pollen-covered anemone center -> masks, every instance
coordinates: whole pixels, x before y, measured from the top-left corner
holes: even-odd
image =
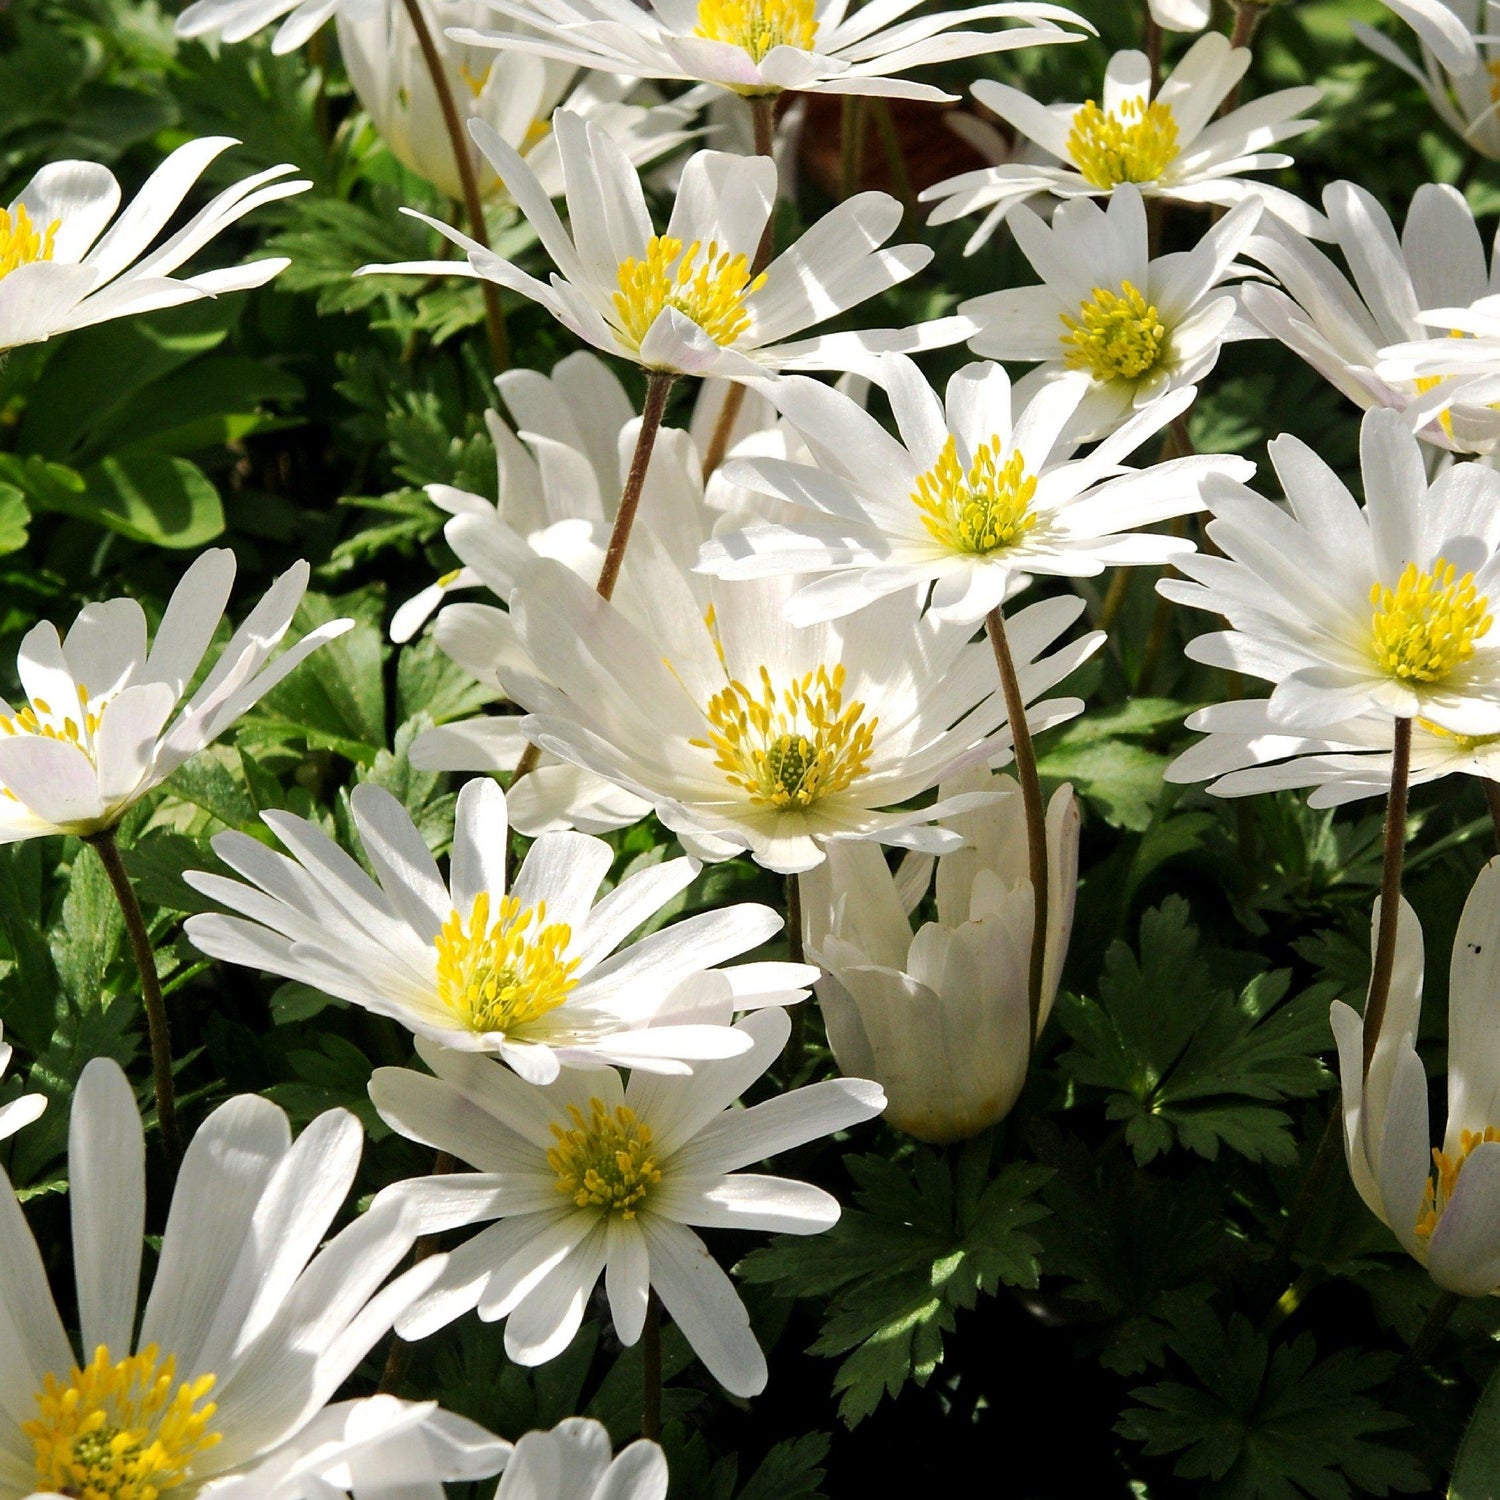
[[[705,713],[710,726],[709,739],[690,741],[693,746],[715,751],[715,766],[754,803],[789,810],[803,809],[832,794],[844,791],[867,770],[877,719],[865,720],[863,702],[843,703],[845,670],[841,663],[830,669],[821,665],[778,690],[767,667],[761,666],[759,692],[733,680],[710,700]]]
[[[189,1382],[177,1382],[173,1357],[161,1358],[155,1344],[119,1361],[112,1360],[108,1347],[100,1344],[87,1368],[74,1367],[65,1381],[49,1373],[36,1399],[41,1414],[22,1428],[33,1445],[37,1478],[42,1489],[81,1500],[160,1500],[186,1479],[196,1458],[219,1443],[222,1435],[208,1428],[217,1406],[204,1400],[216,1381],[209,1373]]]
[[[651,1188],[663,1179],[653,1149],[652,1131],[624,1104],[610,1112],[598,1097],[590,1098],[587,1118],[575,1104],[569,1106],[572,1129],[554,1122],[550,1128],[558,1143],[547,1152],[547,1161],[557,1175],[556,1190],[569,1196],[579,1208],[594,1207],[632,1219]]]
[[[1096,286],[1092,299],[1082,302],[1077,317],[1064,313],[1059,315],[1066,331],[1061,338],[1068,367],[1086,370],[1101,383],[1118,379],[1135,380],[1150,372],[1164,356],[1168,342],[1167,330],[1158,310],[1130,281],[1123,281],[1118,293]]]
[[[1116,109],[1105,112],[1094,100],[1087,101],[1075,112],[1065,146],[1076,168],[1091,186],[1108,191],[1123,182],[1138,183],[1156,181],[1179,152],[1178,127],[1170,105],[1137,98],[1126,99]]]
[[[1415,563],[1408,562],[1394,589],[1376,582],[1371,588],[1373,653],[1379,668],[1400,681],[1428,684],[1441,682],[1474,653],[1475,643],[1489,631],[1493,618],[1487,607],[1487,597],[1476,594],[1472,572],[1457,577],[1454,566],[1439,557],[1430,572],[1419,571]]]
[[[815,0],[700,0],[695,36],[741,47],[757,64],[775,47],[787,46],[807,51],[812,50],[818,29]]]
[[[1459,1150],[1451,1157],[1439,1149],[1431,1150],[1434,1170],[1424,1189],[1423,1199],[1415,1227],[1415,1234],[1424,1241],[1430,1238],[1454,1192],[1463,1167],[1476,1147],[1484,1143],[1500,1141],[1500,1130],[1490,1125],[1483,1132],[1465,1131],[1461,1133]]]
[[[44,229],[38,229],[31,219],[25,205],[17,205],[12,212],[0,208],[0,279],[25,264],[52,260],[56,233],[61,226],[61,220],[54,220]]]
[[[980,448],[966,471],[958,459],[956,440],[950,433],[933,468],[919,478],[912,499],[928,532],[942,545],[959,552],[984,555],[1013,546],[1035,528],[1038,518],[1031,506],[1038,480],[1026,472],[1023,455],[1018,451],[1002,463],[1003,441],[997,435]]]
[[[471,1032],[514,1034],[563,1003],[576,984],[575,973],[581,961],[566,957],[572,934],[568,923],[547,923],[545,901],[524,908],[513,894],[502,897],[492,922],[490,894],[481,892],[474,900],[467,922],[457,909],[448,917],[435,941],[439,993],[443,1003]]]
[[[0,737],[31,735],[71,743],[93,762],[94,758],[94,740],[107,697],[93,700],[86,685],[76,684],[77,704],[56,708],[47,700],[33,697],[26,707],[11,715],[0,713]]]
[[[710,242],[706,248],[698,240],[685,247],[678,238],[655,235],[648,241],[644,258],[629,257],[618,266],[618,291],[612,296],[619,327],[627,343],[637,350],[663,309],[670,306],[689,318],[720,347],[732,345],[750,326],[752,319],[744,300],[766,283],[764,273],[752,279],[746,255],[721,251],[717,242]]]

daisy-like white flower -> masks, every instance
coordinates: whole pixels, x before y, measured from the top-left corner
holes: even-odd
[[[727,1025],[734,1010],[799,1001],[815,974],[806,965],[751,964],[725,970],[715,967],[772,938],[783,922],[771,908],[747,903],[708,912],[660,930],[616,952],[626,937],[687,887],[700,867],[691,858],[664,862],[626,878],[598,903],[593,900],[615,856],[605,841],[574,832],[542,834],[507,887],[505,794],[490,780],[465,785],[458,799],[450,883],[445,883],[409,815],[387,791],[366,783],[351,794],[352,817],[379,884],[313,824],[279,811],[263,815],[293,857],[288,858],[233,830],[215,837],[214,851],[248,883],[188,871],[192,885],[241,915],[197,914],[186,925],[190,942],[212,956],[292,978],[392,1019],[449,1049],[494,1052],[530,1082],[550,1082],[562,1065],[595,1068],[612,1063],[649,1070],[687,1072],[689,1060],[723,1057],[748,1045]]]
[[[909,358],[887,355],[881,371],[900,435],[894,438],[859,405],[827,386],[798,376],[778,381],[770,393],[816,458],[817,468],[773,459],[745,459],[728,466],[729,480],[768,493],[796,508],[794,520],[722,532],[704,547],[699,566],[728,579],[781,574],[822,574],[788,599],[787,619],[798,625],[843,615],[915,583],[932,584],[932,610],[938,618],[977,623],[1029,575],[1094,576],[1113,563],[1163,563],[1192,543],[1131,529],[1202,509],[1201,485],[1213,473],[1248,480],[1254,466],[1240,459],[1192,456],[1134,471],[1121,469],[1123,458],[1189,407],[1196,389],[1184,387],[1145,407],[1081,460],[1060,439],[1089,390],[1089,379],[1080,373],[1041,386],[1014,415],[1009,378],[999,364],[970,364],[951,377],[943,402]]]
[[[0,1140],[7,1139],[38,1118],[45,1110],[48,1102],[46,1096],[39,1094],[25,1094],[0,1107]],[[0,1075],[8,1067],[13,1054],[13,1047],[0,1041]],[[4,1028],[0,1027],[0,1037]]]
[[[1189,554],[1174,564],[1187,577],[1158,583],[1166,598],[1226,617],[1230,629],[1198,637],[1186,648],[1190,658],[1271,681],[1268,714],[1282,728],[1316,734],[1370,709],[1392,718],[1424,719],[1451,733],[1468,736],[1500,733],[1500,640],[1491,635],[1491,601],[1500,589],[1500,474],[1475,462],[1455,464],[1429,485],[1420,444],[1397,413],[1377,408],[1366,414],[1360,434],[1365,503],[1362,509],[1328,464],[1296,438],[1282,436],[1269,445],[1272,461],[1286,494],[1288,510],[1227,481],[1208,497],[1214,517],[1206,531],[1222,555]]]
[[[1157,25],[1166,30],[1182,33],[1199,32],[1208,25],[1212,14],[1212,0],[1148,0],[1150,15]]]
[[[1377,377],[1391,382],[1410,381],[1426,393],[1413,411],[1413,421],[1431,414],[1445,432],[1452,431],[1454,441],[1491,454],[1500,417],[1500,293],[1491,293],[1463,306],[1431,307],[1417,315],[1417,322],[1426,326],[1428,336],[1382,348],[1376,367]]]
[[[749,270],[774,204],[777,172],[771,160],[711,151],[697,152],[686,164],[665,236],[655,233],[638,173],[621,148],[599,124],[563,110],[553,116],[570,221],[565,229],[543,184],[512,148],[481,121],[470,122],[474,137],[558,269],[547,285],[444,223],[417,215],[467,252],[467,259],[365,267],[361,273],[471,274],[492,280],[537,302],[586,343],[656,371],[740,379],[787,369],[855,369],[885,348],[910,351],[957,342],[973,329],[964,318],[942,318],[910,329],[839,333],[790,342],[788,338],[894,286],[928,265],[934,252],[919,244],[880,249],[902,220],[900,205],[886,193],[866,192],[839,203],[756,277]]]
[[[693,1231],[694,1226],[808,1234],[827,1230],[840,1217],[837,1201],[818,1187],[737,1169],[876,1116],[886,1103],[878,1085],[854,1078],[825,1081],[741,1110],[734,1102],[777,1060],[791,1025],[780,1008],[756,1012],[735,1025],[750,1049],[735,1058],[699,1064],[690,1077],[665,1077],[634,1071],[626,1085],[616,1071],[567,1073],[544,1087],[529,1086],[490,1060],[417,1044],[434,1077],[399,1068],[378,1068],[370,1083],[371,1098],[386,1123],[410,1138],[450,1152],[479,1171],[400,1183],[380,1196],[416,1212],[429,1232],[498,1220],[454,1250],[433,1289],[401,1318],[402,1336],[421,1338],[475,1308],[486,1322],[506,1318],[506,1353],[520,1364],[537,1365],[557,1356],[570,1344],[602,1273],[616,1335],[628,1346],[639,1340],[652,1289],[712,1376],[736,1396],[756,1395],[766,1385],[767,1366],[734,1287]]]
[[[16,669],[28,702],[17,710],[0,698],[0,844],[57,832],[87,836],[113,828],[132,805],[213,740],[318,647],[348,630],[353,622],[344,618],[322,625],[272,661],[306,589],[308,566],[300,561],[279,578],[219,653],[216,663],[184,706],[177,708],[220,623],[235,575],[235,557],[229,549],[213,549],[197,558],[177,586],[149,645],[146,616],[135,599],[121,598],[85,606],[63,638],[49,621],[34,626],[21,641]]]
[[[1488,1296],[1500,1289],[1500,1057],[1494,1039],[1493,1004],[1500,987],[1500,861],[1491,861],[1482,871],[1464,907],[1453,944],[1449,984],[1447,1120],[1441,1149],[1430,1149],[1427,1074],[1415,1046],[1421,1014],[1424,965],[1422,932],[1414,911],[1402,901],[1390,994],[1367,1076],[1362,1077],[1362,1020],[1352,1008],[1335,1001],[1330,1018],[1338,1048],[1343,1097],[1344,1144],[1350,1175],[1363,1200],[1440,1287],[1461,1296]]]
[[[1433,56],[1443,69],[1452,74],[1463,75],[1474,71],[1480,63],[1477,29],[1483,19],[1480,0],[1382,0],[1383,4],[1416,32],[1424,52]],[[1368,28],[1356,27],[1368,42]]]
[[[209,164],[237,141],[227,137],[206,137],[186,142],[163,161],[119,217],[120,185],[106,166],[76,159],[45,165],[0,215],[0,351],[45,340],[69,330],[265,284],[289,264],[285,258],[268,258],[237,266],[177,277],[173,274],[220,232],[259,206],[309,189],[306,179],[284,180],[296,169],[285,164],[264,170],[225,189],[175,232],[151,248]]]
[[[378,14],[389,0],[194,0],[178,15],[174,29],[178,36],[191,39],[214,36],[233,44],[247,39],[275,21],[285,17],[272,43],[272,53],[285,54],[304,44],[335,13],[355,21],[365,21]],[[465,16],[473,0],[424,0],[424,10],[435,7],[428,15],[429,23],[451,10]]]
[[[1197,382],[1212,369],[1224,341],[1260,336],[1260,330],[1240,316],[1237,295],[1223,284],[1240,270],[1233,262],[1259,221],[1262,208],[1254,201],[1242,203],[1206,233],[1192,250],[1151,258],[1145,205],[1138,190],[1128,183],[1116,191],[1105,208],[1080,198],[1059,206],[1049,226],[1031,210],[1020,210],[1011,222],[1018,243],[1043,283],[984,294],[961,305],[960,311],[980,325],[969,346],[978,354],[994,359],[1041,362],[1017,390],[1020,396],[1075,369],[1088,373],[1091,383],[1068,435],[1075,440],[1102,434],[1167,392]]]
[[[972,627],[925,616],[917,589],[887,597],[844,619],[796,630],[783,621],[784,604],[798,581],[781,577],[710,583],[707,606],[644,529],[631,542],[650,571],[646,618],[632,621],[558,564],[539,562],[511,596],[511,619],[540,675],[507,681],[511,697],[530,712],[522,727],[530,739],[645,798],[695,855],[720,860],[748,849],[760,864],[787,874],[819,864],[826,841],[850,836],[937,852],[957,843],[957,835],[930,825],[948,806],[900,807],[967,764],[1004,759],[1010,748],[1004,705],[989,644],[971,641]],[[1043,655],[1079,615],[1082,600],[1056,597],[1019,612],[1008,625],[1024,700],[1032,703],[1102,643],[1097,633]],[[1027,716],[1034,731],[1081,711],[1081,702],[1066,699],[1038,703]]]
[[[55,1500],[58,1496],[171,1496],[173,1500],[325,1500],[349,1489],[369,1500],[391,1493],[358,1458],[407,1438],[420,1441],[426,1463],[411,1470],[411,1496],[440,1495],[440,1481],[480,1478],[500,1470],[510,1446],[452,1414],[387,1398],[327,1405],[369,1351],[443,1272],[425,1264],[388,1283],[413,1244],[415,1221],[397,1202],[374,1208],[318,1248],[355,1179],[364,1134],[356,1118],[341,1109],[319,1116],[293,1143],[286,1115],[265,1099],[241,1095],[216,1110],[199,1129],[184,1159],[160,1247],[151,1291],[136,1332],[146,1193],[143,1131],[131,1087],[117,1065],[101,1058],[85,1067],[73,1100],[69,1140],[69,1181],[79,1346],[72,1345],[57,1309],[40,1254],[9,1184],[0,1186],[0,1496],[5,1500]]]
[[[851,9],[848,0],[651,0],[643,6],[600,0],[486,0],[490,8],[522,24],[522,29],[499,33],[462,31],[459,39],[471,44],[538,53],[574,64],[637,77],[708,82],[747,97],[774,95],[786,91],[873,95],[945,101],[956,97],[895,75],[923,65],[1032,46],[1080,40],[1092,27],[1067,8],[1043,3],[992,3],[904,19],[919,0],[888,0]],[[954,30],[994,19],[1024,23],[1014,29]]]
[[[1107,68],[1101,101],[1045,106],[1019,90],[988,79],[973,84],[974,97],[1057,160],[1057,166],[1019,162],[967,172],[922,191],[921,200],[939,202],[928,222],[943,223],[980,210],[986,215],[965,248],[973,254],[1020,203],[1041,193],[1066,198],[1111,195],[1130,183],[1145,195],[1187,204],[1231,207],[1252,198],[1302,232],[1319,236],[1326,227],[1320,215],[1286,190],[1245,178],[1244,174],[1289,166],[1291,157],[1265,149],[1314,128],[1316,121],[1296,118],[1321,98],[1317,87],[1297,87],[1265,95],[1216,120],[1217,109],[1242,78],[1252,58],[1249,49],[1231,47],[1223,35],[1212,31],[1193,45],[1151,98],[1151,67],[1143,52],[1116,53]]]
[[[1490,269],[1473,215],[1461,193],[1450,186],[1428,183],[1416,190],[1400,237],[1379,202],[1353,182],[1336,182],[1324,189],[1323,202],[1337,242],[1352,275],[1352,283],[1310,242],[1273,219],[1265,219],[1244,247],[1245,254],[1267,267],[1279,281],[1279,287],[1247,282],[1240,291],[1245,314],[1303,358],[1350,400],[1363,409],[1381,406],[1411,412],[1421,438],[1446,450],[1487,451],[1500,439],[1500,415],[1485,406],[1469,404],[1454,410],[1449,388],[1438,375],[1385,378],[1384,347],[1407,342],[1428,343],[1434,336],[1420,310],[1452,305],[1466,306],[1500,290],[1500,264]]]
[[[516,1443],[494,1500],[666,1500],[669,1476],[665,1457],[657,1443],[647,1440],[636,1440],[612,1458],[609,1433],[600,1421],[571,1416],[549,1431],[530,1431]]]

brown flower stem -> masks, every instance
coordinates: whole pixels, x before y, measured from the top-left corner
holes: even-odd
[[[169,1022],[146,921],[121,857],[113,827],[89,836],[84,840],[98,856],[104,868],[121,911],[140,980],[148,1026],[158,1122],[165,1152],[174,1170],[182,1157],[182,1144],[177,1120]]]
[[[485,215],[469,141],[455,101],[446,70],[419,0],[402,0],[433,85],[453,152],[472,238],[487,249],[490,245]],[[484,303],[486,324],[492,360],[497,373],[508,368],[510,361],[509,340],[498,285],[481,277],[479,283]]]
[[[1023,800],[1034,911],[1028,982],[1028,994],[1033,1044],[1039,1034],[1049,899],[1049,877],[1045,811],[1035,753],[1015,664],[1010,648],[1001,610],[998,606],[986,615],[985,626],[994,652],[1011,729],[1016,772]]]
[[[677,377],[670,371],[653,370],[648,373],[646,393],[638,436],[596,588],[599,595],[606,600],[612,598],[638,508],[649,464],[671,389]]]
[[[398,1335],[393,1334],[385,1365],[378,1386],[378,1394],[396,1394],[402,1385],[410,1362],[413,1345]],[[411,1263],[414,1267],[439,1252],[439,1235],[427,1235],[418,1239],[413,1247]],[[435,1155],[429,1176],[440,1177],[453,1173],[458,1165],[452,1153],[440,1150]]]
[[[662,1377],[661,1304],[657,1294],[653,1288],[648,1294],[648,1304],[642,1335],[643,1375],[643,1389],[641,1438],[659,1442],[661,1437],[663,1382]]]
[[[1400,910],[1402,871],[1406,830],[1412,727],[1411,718],[1395,720],[1391,781],[1385,822],[1380,911],[1369,993],[1363,1016],[1363,1074],[1368,1074],[1386,1010],[1394,968]]]
[[[1497,852],[1500,852],[1500,785],[1487,778],[1481,778],[1481,783],[1495,833]]]
[[[1249,48],[1264,17],[1268,0],[1234,0],[1235,17],[1230,36],[1231,48]],[[1217,117],[1222,118],[1239,106],[1244,79],[1240,79],[1233,87],[1220,106]]]
[[[1397,1368],[1397,1373],[1413,1369],[1425,1363],[1433,1352],[1443,1331],[1463,1299],[1457,1294],[1444,1289],[1437,1299],[1413,1342],[1402,1357]]]
[[[1148,59],[1150,72],[1150,93],[1153,98],[1160,87],[1163,43],[1163,31],[1146,5],[1143,33],[1143,48]]]
[[[847,95],[842,99],[840,129],[840,200],[847,199],[857,192],[863,176],[864,137],[866,128],[866,111],[864,95]]]

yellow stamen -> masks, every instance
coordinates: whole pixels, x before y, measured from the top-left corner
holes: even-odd
[[[85,685],[76,684],[76,694],[80,710],[78,717],[55,713],[49,701],[38,697],[12,716],[0,715],[0,736],[31,735],[65,742],[73,745],[93,762],[94,756],[93,739],[98,730],[101,714],[107,698],[93,702]]]
[[[555,1122],[550,1128],[558,1143],[547,1152],[547,1161],[557,1175],[557,1190],[569,1196],[579,1208],[596,1207],[631,1220],[651,1187],[660,1183],[662,1176],[652,1152],[652,1131],[624,1104],[611,1113],[597,1097],[590,1099],[587,1118],[574,1104],[567,1110],[575,1125],[570,1130]]]
[[[493,63],[487,65],[476,72],[465,62],[460,67],[459,72],[463,81],[467,86],[473,98],[477,99],[488,83],[493,69]]]
[[[958,459],[955,438],[950,434],[933,468],[919,478],[912,500],[921,513],[924,526],[936,540],[955,551],[983,555],[1012,546],[1035,528],[1038,517],[1030,508],[1038,480],[1026,472],[1020,451],[1002,463],[1003,441],[997,436],[980,448],[966,473]]]
[[[1070,368],[1088,370],[1097,381],[1135,380],[1152,370],[1164,356],[1168,342],[1167,330],[1155,305],[1150,303],[1130,281],[1123,281],[1118,293],[1096,286],[1092,300],[1081,302],[1078,316],[1059,315],[1067,331],[1062,337],[1065,360]]]
[[[1482,1132],[1461,1131],[1460,1149],[1453,1159],[1437,1148],[1432,1150],[1434,1173],[1425,1186],[1423,1200],[1415,1227],[1415,1234],[1424,1240],[1430,1238],[1454,1193],[1461,1172],[1472,1151],[1482,1143],[1500,1141],[1500,1128],[1488,1127]]]
[[[1140,183],[1156,181],[1178,153],[1179,143],[1176,121],[1169,104],[1130,98],[1116,109],[1105,113],[1094,100],[1087,101],[1074,114],[1066,149],[1080,173],[1092,187],[1108,190],[1123,182]]]
[[[1426,718],[1418,717],[1416,721],[1417,727],[1434,736],[1449,741],[1457,752],[1468,754],[1473,754],[1500,743],[1500,733],[1485,735],[1466,735],[1457,733]]]
[[[1500,59],[1486,61],[1485,66],[1490,78],[1489,92],[1492,103],[1500,103]]]
[[[39,231],[34,225],[24,205],[17,205],[14,213],[0,208],[0,279],[22,265],[42,261],[49,261],[53,258],[55,237],[62,220],[54,220],[43,230]]]
[[[744,300],[765,285],[764,273],[751,280],[747,256],[722,252],[715,241],[705,248],[696,240],[684,249],[680,239],[654,235],[647,243],[644,260],[629,256],[618,268],[619,291],[612,297],[622,335],[637,350],[663,308],[672,307],[687,316],[721,347],[729,347],[750,327],[752,319]]]
[[[815,0],[700,0],[695,36],[739,46],[758,64],[774,47],[788,46],[806,51],[812,50],[818,29],[815,13]]]
[[[1382,670],[1400,681],[1428,684],[1439,683],[1474,654],[1475,642],[1489,632],[1493,618],[1487,608],[1487,597],[1476,595],[1472,571],[1457,578],[1454,566],[1439,557],[1430,572],[1420,572],[1415,563],[1408,563],[1394,590],[1378,583],[1371,586],[1370,601],[1375,610],[1371,625],[1374,658]]]

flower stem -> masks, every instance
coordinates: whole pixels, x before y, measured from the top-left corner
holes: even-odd
[[[917,212],[917,203],[900,138],[889,103],[885,98],[872,98],[869,106],[885,151],[892,193],[902,205],[904,225],[909,226],[914,222]]]
[[[1391,781],[1385,823],[1380,915],[1369,992],[1363,1019],[1363,1073],[1368,1075],[1386,1009],[1393,975],[1400,910],[1412,732],[1412,721],[1408,717],[1395,720]]]
[[[1417,1335],[1400,1360],[1397,1371],[1413,1369],[1426,1362],[1434,1350],[1443,1331],[1462,1300],[1458,1294],[1445,1290],[1439,1295]]]
[[[610,599],[614,591],[638,508],[650,460],[662,421],[668,396],[676,378],[672,372],[654,370],[649,373],[640,429],[596,588],[601,598]]]
[[[1016,771],[1023,799],[1034,910],[1028,984],[1032,1044],[1039,1036],[1049,901],[1049,877],[1046,832],[1046,817],[1034,748],[1015,664],[1010,648],[1001,610],[998,606],[986,615],[986,629],[994,652],[1011,730]]]
[[[864,137],[866,126],[865,98],[859,95],[847,95],[842,99],[840,130],[840,200],[846,199],[857,193],[863,174]]]
[[[1142,40],[1143,48],[1148,60],[1150,72],[1150,91],[1153,98],[1160,84],[1163,40],[1163,30],[1146,4]]]
[[[393,1334],[385,1365],[377,1389],[380,1394],[396,1394],[404,1380],[410,1362],[413,1345],[398,1335]],[[413,1246],[411,1265],[419,1264],[438,1252],[440,1246],[438,1234],[420,1237]],[[440,1177],[453,1173],[457,1165],[455,1157],[447,1151],[438,1150],[435,1155],[429,1176]]]
[[[176,1111],[169,1023],[146,921],[123,862],[113,828],[89,836],[84,840],[99,856],[122,914],[139,975],[148,1025],[158,1119],[164,1150],[174,1169],[181,1159],[182,1147]]]
[[[662,1422],[662,1381],[661,1304],[657,1294],[653,1288],[648,1295],[648,1303],[642,1336],[643,1372],[643,1389],[641,1437],[660,1442]]]
[[[472,238],[487,249],[490,244],[485,215],[469,141],[457,108],[446,70],[419,0],[402,0],[430,76],[453,152]],[[497,372],[505,370],[510,364],[509,339],[497,284],[481,277],[480,284],[492,361]]]
[[[1342,1144],[1343,1114],[1340,1101],[1336,1098],[1333,1102],[1325,1129],[1290,1209],[1272,1256],[1271,1267],[1279,1271],[1288,1265],[1341,1152]]]
[[[786,925],[788,961],[800,964],[805,962],[804,932],[800,883],[798,874],[788,874],[785,883],[787,915]],[[788,1083],[792,1083],[801,1064],[804,1045],[805,1022],[804,1003],[789,1007],[790,1030],[783,1061],[783,1075]]]
[[[1235,17],[1230,37],[1231,48],[1250,48],[1267,8],[1267,0],[1234,0]],[[1238,107],[1244,82],[1242,77],[1235,84],[1223,101],[1217,113],[1220,119]]]

